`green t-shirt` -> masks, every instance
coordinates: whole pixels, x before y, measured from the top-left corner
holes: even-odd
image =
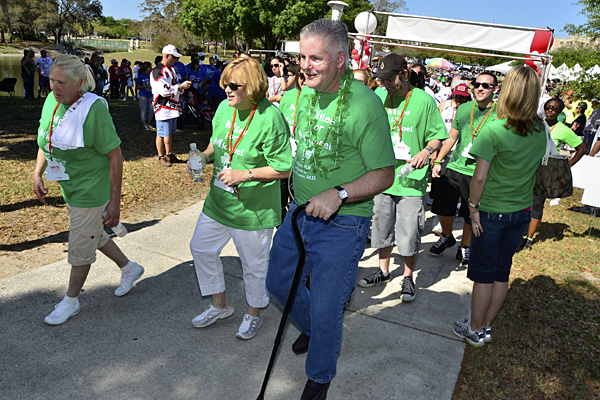
[[[483,195],[480,201],[480,210],[495,213],[509,213],[523,210],[531,206],[533,202],[533,189],[535,181],[535,173],[545,153],[546,145],[546,132],[544,126],[540,123],[539,127],[525,137],[519,135],[504,127],[505,119],[500,119],[487,124],[476,138],[470,151],[471,156],[482,158],[490,163]]]
[[[290,132],[293,135],[294,118],[296,106],[296,103],[298,99],[298,90],[296,87],[285,92],[279,104],[279,109],[283,114],[289,126]]]
[[[475,169],[475,161],[463,156],[464,151],[473,141],[473,135],[477,137],[477,132],[481,132],[484,126],[488,123],[496,119],[496,107],[494,103],[490,108],[482,110],[478,107],[476,101],[471,101],[458,107],[452,127],[459,131],[455,149],[449,162],[446,167],[462,174],[472,177]],[[473,112],[473,120],[471,123],[471,112]]]
[[[409,154],[413,157],[427,146],[428,142],[435,139],[444,140],[449,137],[444,122],[433,98],[422,90],[413,87],[401,122],[402,130],[401,140],[410,148]],[[415,170],[404,179],[400,180],[398,176],[402,167],[406,164],[406,160],[395,160],[395,177],[393,185],[383,193],[397,196],[414,197],[425,196],[427,185],[429,164],[421,169]],[[387,110],[391,131],[392,142],[394,146],[400,141],[399,119],[405,104],[405,97],[399,97],[393,96],[390,102],[387,91],[378,87],[375,92]]]
[[[582,139],[578,136],[577,136],[573,130],[565,125],[561,122],[557,122],[554,126],[551,127],[551,138],[559,149],[564,142],[573,149],[583,143]]]
[[[210,189],[202,210],[207,216],[224,225],[240,230],[257,230],[275,227],[281,223],[280,184],[278,180],[266,183],[256,181],[239,183],[238,187],[239,199],[236,193],[232,193],[215,186],[216,176],[229,160],[228,147],[228,138],[235,108],[228,105],[227,101],[222,101],[212,121],[213,131],[211,139],[214,149],[214,166]],[[289,141],[289,130],[285,120],[279,109],[265,98],[260,102],[246,131],[235,150],[230,167],[235,170],[245,170],[270,166],[277,171],[290,171],[292,163],[291,151]],[[234,131],[231,140],[234,145],[253,110],[237,111],[236,115]]]
[[[335,133],[330,132],[325,143],[323,141],[336,108],[338,93],[329,94],[317,92],[313,89],[306,87],[302,90],[298,103],[296,135],[297,149],[293,171],[294,193],[299,204],[303,204],[317,194],[339,185],[354,181],[370,171],[394,165],[394,157],[390,137],[389,124],[384,109],[372,90],[356,80],[349,80],[350,87],[339,130],[343,132],[334,141]],[[338,212],[341,215],[350,215],[368,217],[373,215],[373,198],[362,201],[342,204]],[[317,132],[317,157],[306,136],[309,128],[308,112],[315,95],[317,95],[316,105],[311,112],[313,130]],[[340,142],[339,153],[336,158],[337,139]]]
[[[117,134],[110,114],[105,104],[100,100],[96,100],[90,108],[83,127],[84,141],[84,147],[70,150],[63,150],[53,147],[50,155],[48,151],[50,124],[57,102],[52,91],[48,96],[43,107],[37,139],[38,146],[43,150],[46,159],[52,159],[63,165],[70,179],[66,181],[59,181],[63,196],[67,204],[75,207],[86,208],[99,207],[110,200],[110,172],[109,161],[106,154],[120,146],[121,141]],[[70,106],[61,103],[56,110],[53,128],[55,128]]]

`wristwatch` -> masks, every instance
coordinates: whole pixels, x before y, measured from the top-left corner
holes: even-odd
[[[349,196],[348,196],[347,192],[344,188],[340,186],[336,186],[335,188],[338,192],[338,194],[342,202],[342,204],[346,202]]]
[[[248,173],[248,181],[252,181],[254,178],[254,176],[251,170],[249,168]]]

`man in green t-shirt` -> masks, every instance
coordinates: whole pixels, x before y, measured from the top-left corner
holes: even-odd
[[[445,141],[434,163],[432,173],[433,179],[439,179],[431,212],[437,214],[442,228],[442,233],[438,241],[430,249],[430,253],[434,255],[441,255],[444,250],[457,243],[452,233],[453,220],[459,200],[461,204],[459,214],[464,220],[462,240],[456,256],[463,266],[468,265],[470,253],[470,244],[472,235],[468,204],[470,184],[475,168],[475,161],[469,152],[474,139],[487,123],[496,119],[496,108],[493,98],[498,89],[496,76],[488,72],[483,72],[477,77],[473,87],[473,93],[475,100],[464,104],[458,108],[449,134],[450,138]],[[445,172],[441,176],[441,163],[456,143],[455,149]]]
[[[347,27],[341,22],[322,18],[301,29],[300,40],[301,66],[306,78],[306,85],[298,98],[295,138],[298,146],[294,161],[293,178],[296,200],[292,202],[286,218],[275,234],[271,251],[267,279],[267,289],[282,304],[286,303],[297,263],[304,261],[303,276],[294,297],[290,315],[302,333],[291,348],[297,355],[308,352],[305,365],[308,379],[301,399],[325,399],[330,382],[334,378],[341,344],[344,305],[354,287],[359,261],[363,254],[372,210],[373,196],[390,187],[393,181],[394,159],[387,116],[376,96],[370,89],[353,79],[353,74],[346,70],[348,58]],[[305,259],[300,261],[300,252],[292,230],[291,216],[298,205],[309,202],[304,213],[299,213],[297,220],[305,250]],[[312,273],[310,291],[306,288],[306,277]]]
[[[438,148],[442,140],[448,139],[448,133],[434,99],[421,89],[411,86],[407,64],[404,58],[397,54],[390,54],[382,59],[376,77],[380,79],[386,91],[379,87],[376,91],[388,114],[396,161],[396,176],[393,186],[375,198],[375,204],[371,245],[379,250],[379,270],[357,282],[362,287],[371,287],[390,280],[389,265],[395,242],[403,261],[403,275],[400,297],[404,303],[415,299],[415,288],[412,276],[416,265],[425,218],[423,199],[427,187],[429,158]]]

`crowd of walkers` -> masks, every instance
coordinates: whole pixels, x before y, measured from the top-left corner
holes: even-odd
[[[42,203],[46,192],[43,178],[60,182],[70,215],[68,263],[72,266],[67,294],[44,321],[58,326],[81,311],[78,297],[98,249],[114,261],[121,271],[121,284],[114,293],[123,297],[142,276],[145,268],[125,257],[103,228],[118,226],[123,165],[120,144],[105,98],[139,100],[143,129],[155,129],[158,162],[167,167],[180,160],[172,153],[172,141],[183,107],[191,105],[212,123],[212,138],[200,157],[214,165],[208,194],[189,244],[201,293],[212,298],[208,307],[190,322],[201,330],[236,313],[227,296],[220,252],[231,238],[241,258],[246,297],[245,311],[235,335],[242,340],[252,339],[263,325],[260,313],[273,298],[285,305],[296,265],[304,254],[304,270],[289,314],[301,331],[291,350],[306,355],[307,381],[301,399],[325,399],[336,370],[343,328],[343,310],[355,284],[367,288],[392,282],[391,254],[396,248],[402,260],[397,294],[404,304],[418,299],[414,280],[425,222],[425,207],[429,196],[440,224],[440,238],[428,251],[437,256],[458,243],[451,230],[456,214],[463,219],[463,231],[456,257],[474,283],[470,315],[447,328],[477,348],[492,341],[492,325],[506,298],[513,256],[520,246],[529,248],[546,199],[533,197],[535,173],[545,150],[547,134],[570,155],[573,165],[591,148],[591,155],[598,153],[598,100],[573,102],[572,95],[540,97],[542,83],[533,68],[516,67],[500,80],[493,72],[467,73],[432,70],[392,52],[368,69],[351,71],[348,67],[348,33],[345,24],[324,18],[301,29],[299,58],[237,56],[225,66],[217,56],[204,65],[205,54],[194,54],[188,66],[180,62],[181,53],[173,44],[164,47],[154,63],[112,59],[108,68],[96,53],[84,64],[76,56],[60,55],[48,68],[51,91],[46,97],[38,134],[39,149],[34,176],[34,192]],[[378,249],[379,269],[369,276],[356,276],[369,233],[372,247]],[[291,213],[302,205],[297,222],[305,243],[302,250],[293,235]],[[27,54],[22,64],[30,72],[32,55]]]

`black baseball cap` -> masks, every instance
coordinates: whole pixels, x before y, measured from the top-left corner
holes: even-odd
[[[397,54],[393,53],[382,58],[379,64],[378,71],[374,76],[379,79],[386,80],[390,79],[394,77],[402,71],[407,70],[408,66],[406,60],[401,56]]]

